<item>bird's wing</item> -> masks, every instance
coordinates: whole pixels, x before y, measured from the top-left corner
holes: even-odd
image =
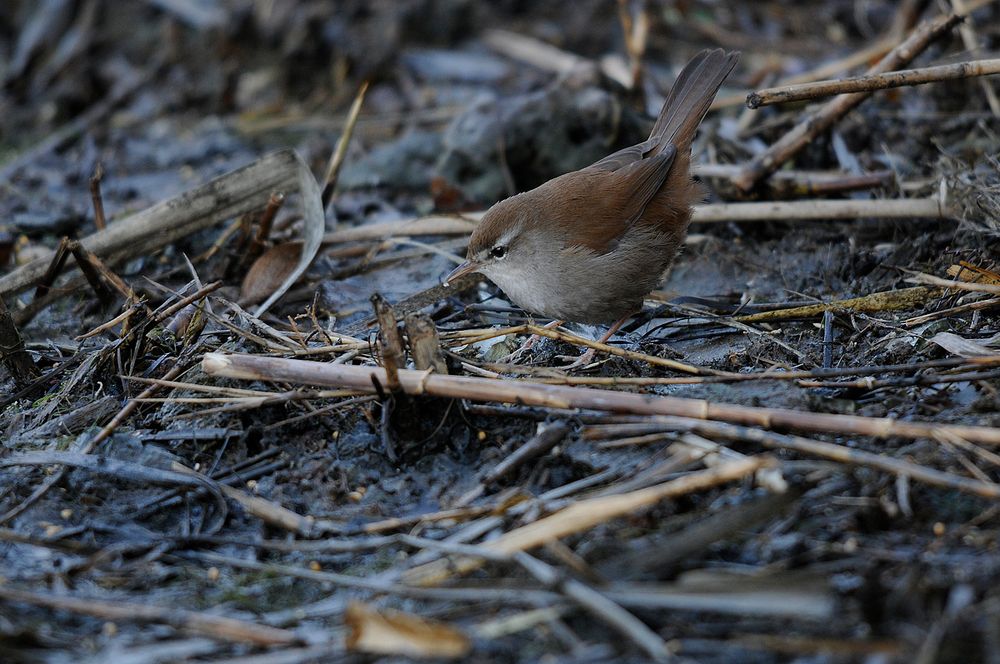
[[[590,168],[564,175],[538,188],[534,194],[541,197],[538,209],[553,209],[557,211],[545,220],[568,251],[583,249],[602,254],[613,250],[626,231],[641,218],[648,204],[661,191],[677,152],[671,146],[656,155],[630,163],[610,172]]]
[[[625,219],[624,229],[631,227],[643,214],[650,201],[659,193],[665,182],[676,157],[676,150],[673,145],[667,145],[656,155],[642,159],[608,174],[609,179],[615,180],[614,188],[619,191],[632,192],[623,203],[622,212]]]

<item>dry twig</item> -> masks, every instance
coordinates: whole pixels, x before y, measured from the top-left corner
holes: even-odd
[[[754,109],[764,106],[818,98],[848,93],[871,91],[943,81],[993,75],[1000,73],[1000,59],[969,61],[946,65],[907,70],[902,70],[850,78],[769,88],[750,93],[747,97],[746,104],[749,108]]]
[[[340,171],[346,157],[347,149],[355,127],[369,85],[368,81],[364,81],[360,87],[351,106],[341,135],[338,139],[335,149],[328,164],[325,175],[321,198],[323,209],[327,208],[335,190]]]
[[[622,436],[635,436],[674,431],[692,431],[706,436],[727,440],[757,443],[771,449],[781,449],[790,450],[851,465],[865,466],[895,475],[907,477],[933,486],[960,491],[988,499],[1000,499],[1000,484],[972,479],[926,467],[912,462],[821,441],[719,422],[709,422],[688,418],[653,418],[633,425],[626,424],[598,425],[587,428],[584,432],[584,438],[591,440],[600,440]],[[935,437],[939,440],[948,440],[949,432],[941,432]]]
[[[776,170],[816,137],[828,129],[849,111],[867,99],[870,93],[858,92],[836,98],[802,121],[764,152],[754,158],[734,180],[735,184],[744,191],[748,192],[754,188],[758,182]],[[867,73],[874,74],[895,70],[911,61],[936,39],[944,35],[960,21],[962,17],[951,13],[922,24],[915,29],[907,39],[896,47]]]
[[[218,640],[266,647],[299,643],[299,637],[292,631],[203,612],[118,601],[108,601],[32,592],[0,585],[0,599],[10,603],[27,604],[109,620],[145,623],[163,623],[184,631],[202,635]]]
[[[585,531],[609,520],[630,514],[664,500],[706,489],[745,477],[774,462],[769,457],[759,456],[728,461],[709,469],[692,473],[664,483],[622,494],[604,496],[577,501],[566,508],[537,521],[511,531],[482,545],[488,551],[506,554],[514,554],[532,549],[547,542]],[[464,574],[481,566],[483,559],[466,557],[448,561],[436,561],[404,572],[403,579],[408,583],[418,585],[437,585],[454,574]]]
[[[399,370],[398,375],[402,391],[415,395],[440,396],[490,402],[512,403],[560,408],[580,408],[649,415],[671,415],[770,428],[784,428],[874,436],[878,438],[936,438],[944,432],[978,443],[1000,445],[1000,429],[986,426],[955,425],[836,414],[804,412],[787,409],[741,406],[695,399],[637,394],[514,381],[505,381],[461,376],[441,376],[428,372]],[[347,366],[269,357],[209,353],[204,356],[201,369],[209,375],[255,380],[266,380],[350,388],[370,393],[374,392],[373,379],[385,384],[387,380],[384,369],[376,367]]]

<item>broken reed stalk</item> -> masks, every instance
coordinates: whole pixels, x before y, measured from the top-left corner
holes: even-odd
[[[993,75],[1000,73],[1000,59],[984,59],[930,67],[897,71],[840,79],[768,88],[748,94],[746,102],[747,107],[754,109],[764,106],[818,98],[841,94],[894,88],[943,81]]]
[[[260,217],[256,234],[254,239],[255,251],[262,252],[264,246],[269,239],[274,220],[278,212],[285,202],[285,194],[281,192],[274,192],[271,195],[265,208]]]
[[[359,115],[369,84],[366,79],[361,85],[350,108],[345,125],[336,145],[326,170],[321,197],[322,208],[326,210],[335,190],[340,171],[345,160],[348,146],[358,119]]]
[[[805,412],[788,409],[743,406],[696,399],[640,394],[517,381],[506,381],[463,376],[440,376],[432,373],[400,369],[398,376],[403,391],[412,394],[569,409],[580,408],[643,415],[667,415],[726,422],[769,429],[797,429],[806,431],[915,439],[953,435],[974,443],[1000,445],[1000,428],[982,426],[952,425],[836,414]],[[374,393],[373,379],[385,384],[387,380],[384,369],[376,367],[324,364],[308,361],[248,355],[229,355],[208,352],[201,363],[205,374],[233,378],[352,388],[368,393]]]
[[[387,301],[377,292],[370,298],[379,324],[379,336],[381,357],[387,379],[379,383],[391,392],[399,391],[398,371],[400,366],[405,365],[405,345],[401,334],[398,328],[394,311]]]
[[[830,311],[846,311],[864,313],[907,310],[926,303],[928,299],[939,293],[941,289],[918,286],[909,288],[878,292],[858,297],[760,312],[734,317],[737,321],[746,323],[769,322],[814,317]]]
[[[300,637],[293,631],[221,616],[211,613],[114,600],[110,601],[33,592],[0,584],[0,599],[6,602],[26,604],[114,621],[163,623],[178,629],[222,641],[248,644],[262,647],[286,645],[302,642]]]
[[[902,322],[903,327],[909,328],[941,318],[945,318],[970,311],[984,310],[1000,306],[1000,297],[997,297],[969,303],[910,318]]]
[[[53,252],[43,273],[38,278],[34,295],[32,301],[37,301],[47,296],[57,277],[61,274],[70,253],[70,246],[73,241],[64,236],[60,241],[56,248]]]
[[[101,284],[105,284],[117,291],[125,300],[130,302],[135,299],[134,290],[118,275],[112,270],[98,257],[76,241],[70,241],[69,249],[81,270],[96,291],[100,294]]]
[[[390,461],[395,462],[397,458],[391,428],[393,410],[398,406],[395,394],[404,401],[408,398],[404,390],[401,390],[398,377],[399,367],[405,366],[406,357],[404,341],[393,308],[378,292],[370,297],[379,327],[379,344],[380,356],[386,380],[380,382],[372,375],[372,385],[380,397],[380,434],[383,444],[383,448]]]
[[[849,465],[868,467],[900,477],[906,477],[929,485],[955,490],[993,500],[1000,499],[1000,485],[934,469],[905,460],[799,436],[781,434],[744,426],[679,417],[653,418],[631,424],[592,425],[583,429],[582,438],[589,441],[619,440],[621,436],[631,439],[674,432],[691,432],[716,440],[756,443],[770,449],[784,449]]]
[[[491,553],[512,555],[570,535],[582,532],[613,519],[631,514],[665,500],[682,496],[746,477],[760,469],[774,464],[774,460],[766,456],[755,456],[736,459],[659,484],[627,493],[603,496],[581,500],[548,516],[508,532],[482,545],[483,549]],[[484,558],[463,557],[456,559],[443,559],[412,568],[402,575],[402,581],[415,585],[436,585],[455,573],[461,574],[474,570],[483,564]]]
[[[783,169],[775,172],[763,185],[762,200],[766,200],[809,197],[892,186],[895,180],[895,173],[890,170],[881,170],[857,174],[833,171],[807,171]],[[692,168],[693,175],[703,178],[712,178],[718,181],[717,188],[731,185],[732,178],[738,174],[742,167],[736,164],[695,164]]]
[[[816,200],[732,203],[721,203],[694,207],[692,223],[755,222],[791,220],[852,220],[866,218],[898,219],[921,218],[944,219],[952,216],[942,196],[910,199],[854,200]]]
[[[158,324],[169,318],[182,309],[206,297],[206,296],[222,287],[223,283],[220,279],[203,286],[193,293],[177,301],[161,311],[156,313],[153,319],[153,324]]]
[[[436,326],[429,315],[421,313],[412,313],[405,316],[405,327],[407,339],[415,369],[420,370],[432,369],[439,374],[449,374],[447,363],[442,353],[441,345]]]
[[[749,192],[763,179],[776,170],[815,138],[826,131],[841,118],[870,96],[870,92],[858,92],[839,96],[809,115],[765,151],[752,159],[734,179],[734,184],[745,192]],[[895,70],[911,61],[935,40],[950,31],[963,18],[956,14],[949,14],[921,24],[904,40],[869,70],[867,74],[878,74]]]
[[[81,245],[98,256],[109,266],[170,244],[179,239],[222,220],[264,207],[273,191],[299,190],[298,177],[304,166],[293,150],[283,150],[263,157],[251,164],[219,177],[179,196],[164,201],[115,223],[80,240]],[[53,259],[49,254],[0,277],[0,295],[19,293],[35,284],[46,272]]]
[[[949,219],[953,216],[944,197],[933,196],[928,198],[861,200],[811,200],[722,203],[693,206],[692,223],[759,222],[803,220],[852,220],[868,218],[891,219],[931,218],[936,219]],[[486,212],[478,211],[456,216],[432,216],[371,224],[337,230],[326,234],[323,239],[324,246],[349,242],[380,240],[394,236],[443,235],[469,235]]]
[[[113,297],[113,292],[111,286],[113,282],[103,279],[95,264],[88,260],[86,256],[82,253],[79,243],[75,241],[71,241],[70,246],[70,251],[77,262],[77,266],[88,284],[102,306],[107,306],[111,301]],[[125,296],[126,302],[130,302],[134,299],[130,296]]]
[[[950,280],[919,272],[910,272],[913,276],[907,279],[909,282],[922,283],[943,288],[953,289],[974,292],[982,292],[996,295],[1000,295],[1000,285],[988,283],[982,283]]]
[[[106,220],[101,189],[101,182],[104,174],[104,170],[102,164],[98,163],[89,182],[93,208],[94,208],[94,219],[96,230],[103,230],[106,226]]]
[[[978,56],[982,50],[981,43],[974,25],[974,21],[971,15],[975,10],[996,0],[976,0],[970,3],[963,0],[950,0],[951,7],[954,12],[968,17],[959,28],[959,32],[966,50],[971,56]],[[1000,100],[990,82],[980,78],[979,83],[985,96],[992,112],[995,117],[1000,117]]]

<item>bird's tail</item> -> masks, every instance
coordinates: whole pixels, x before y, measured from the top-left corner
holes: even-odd
[[[697,54],[681,71],[667,96],[650,136],[650,142],[655,141],[655,152],[670,144],[676,146],[678,154],[686,154],[689,150],[697,128],[706,114],[722,83],[729,76],[739,59],[739,51],[726,53],[723,49],[706,50]]]

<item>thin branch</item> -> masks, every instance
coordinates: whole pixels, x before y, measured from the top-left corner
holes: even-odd
[[[94,219],[96,230],[103,230],[106,226],[106,220],[101,189],[101,182],[104,175],[104,170],[102,165],[98,163],[92,176],[89,183],[94,213]]]
[[[0,598],[6,602],[26,604],[95,617],[106,620],[146,623],[162,623],[184,631],[203,635],[217,640],[261,646],[287,645],[300,642],[300,638],[292,631],[203,612],[118,601],[111,601],[38,593],[0,585]]]
[[[482,545],[489,551],[512,555],[532,549],[550,541],[588,530],[600,524],[622,516],[629,515],[667,499],[682,496],[746,477],[760,469],[773,465],[774,460],[764,455],[727,461],[705,470],[691,473],[670,481],[630,492],[580,500],[544,518],[513,530]],[[407,570],[403,575],[403,580],[416,585],[436,585],[457,573],[462,574],[475,570],[484,563],[481,557],[462,557],[450,560],[440,560]]]
[[[346,157],[347,149],[351,138],[369,85],[368,81],[364,81],[360,87],[350,108],[345,125],[337,143],[326,170],[321,198],[322,206],[325,211],[333,196],[341,168]]]
[[[863,435],[885,438],[936,438],[946,432],[977,443],[1000,445],[1000,428],[985,426],[955,425],[872,417],[799,411],[789,409],[743,406],[699,399],[627,393],[587,388],[578,388],[521,381],[508,381],[462,376],[447,376],[402,369],[397,372],[401,387],[408,394],[470,399],[474,401],[497,402],[565,408],[579,408],[645,415],[671,415],[769,428],[790,428],[808,431]],[[348,366],[270,357],[208,353],[203,357],[202,370],[209,375],[255,380],[267,380],[351,388],[368,393],[374,393],[373,379],[385,385],[388,377],[380,367]]]
[[[815,138],[826,131],[841,118],[871,95],[867,91],[837,97],[815,112],[809,115],[768,149],[750,161],[734,180],[735,185],[746,192],[751,191],[757,183],[776,170]],[[955,14],[941,16],[917,27],[908,38],[896,47],[877,64],[869,70],[868,74],[877,74],[895,70],[911,61],[934,41],[948,32],[961,21],[961,17]]]
[[[950,80],[992,75],[1000,73],[1000,59],[989,59],[962,62],[953,64],[907,70],[903,70],[836,80],[831,80],[770,88],[751,93],[747,96],[746,105],[753,110],[763,106],[818,98],[841,94],[894,88]]]
[[[860,200],[814,200],[719,203],[693,206],[692,223],[715,223],[808,220],[851,220],[869,218],[902,219],[923,218],[953,218],[944,197],[933,196],[928,198]],[[380,240],[396,236],[439,235],[470,235],[485,212],[464,213],[461,217],[439,215],[388,222],[382,222],[337,230],[326,234],[323,240],[324,246],[348,242]]]
[[[707,422],[690,418],[656,418],[652,421],[636,422],[635,424],[601,425],[590,427],[583,432],[586,440],[599,440],[621,436],[634,436],[677,431],[691,431],[707,437],[757,443],[771,449],[790,450],[847,464],[868,467],[899,476],[908,477],[933,486],[960,491],[992,500],[1000,499],[1000,485],[941,471],[904,460],[831,443],[720,422]],[[939,441],[948,441],[953,434],[943,430],[934,437]]]

